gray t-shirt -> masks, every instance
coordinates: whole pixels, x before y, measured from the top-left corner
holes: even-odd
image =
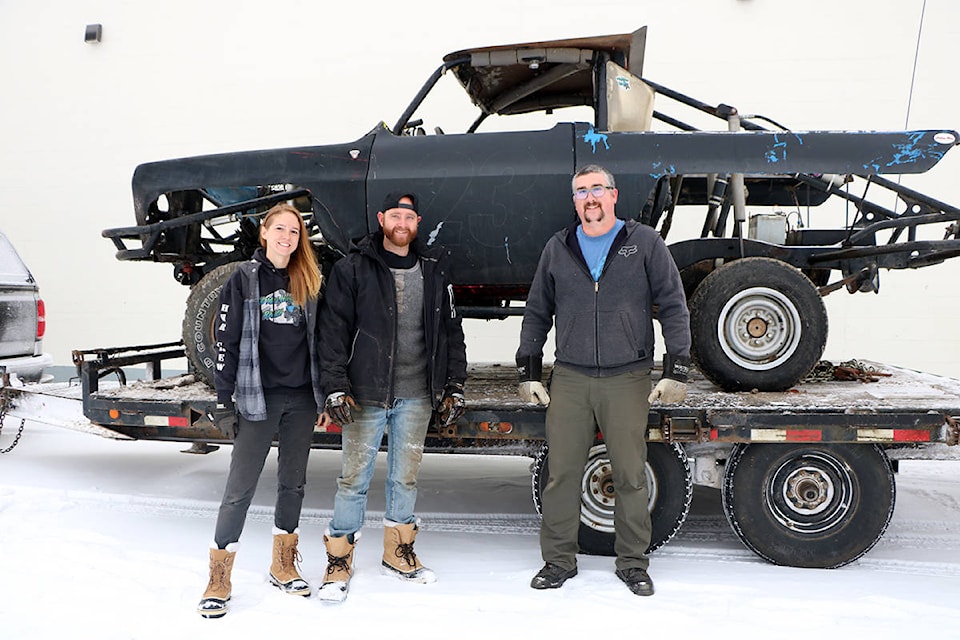
[[[423,275],[418,261],[413,267],[406,269],[390,268],[394,277],[397,309],[398,313],[396,361],[394,371],[394,395],[398,398],[422,398],[428,396],[427,382],[426,349],[423,306],[424,302]]]

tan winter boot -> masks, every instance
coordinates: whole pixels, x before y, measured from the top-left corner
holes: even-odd
[[[330,536],[328,529],[323,537],[327,552],[328,563],[326,569],[324,581],[318,592],[318,599],[329,602],[342,602],[347,596],[350,580],[353,574],[353,554],[356,544],[360,537],[360,532],[344,536]]]
[[[237,547],[236,543],[228,544],[227,549],[211,548],[209,557],[210,569],[209,581],[201,600],[198,605],[198,613],[205,618],[216,618],[223,617],[228,611],[227,603],[231,597],[232,586],[231,581],[231,574]]]
[[[297,564],[301,559],[297,549],[298,541],[298,530],[292,533],[288,533],[276,528],[274,530],[272,560],[270,571],[270,582],[287,594],[298,595],[306,597],[310,595],[311,589],[309,585],[298,573]]]
[[[391,575],[405,581],[421,583],[431,583],[436,581],[435,573],[421,564],[413,549],[414,543],[418,529],[417,523],[399,524],[384,519],[384,550],[381,571],[384,575]]]

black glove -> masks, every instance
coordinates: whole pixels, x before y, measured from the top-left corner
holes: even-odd
[[[458,383],[449,383],[445,388],[438,409],[439,426],[446,427],[456,423],[464,414],[465,410],[465,398],[463,392],[463,385]]]
[[[230,400],[223,402],[218,402],[209,417],[214,424],[223,434],[227,438],[231,440],[235,439],[238,429],[238,424],[237,415],[234,403]]]
[[[342,426],[353,422],[352,410],[362,411],[351,396],[344,392],[335,392],[328,395],[324,404],[325,411],[332,420],[334,422]]]

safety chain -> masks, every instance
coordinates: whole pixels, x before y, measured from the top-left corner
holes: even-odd
[[[835,380],[846,381],[877,382],[880,376],[889,378],[890,374],[868,367],[856,359],[852,359],[836,365],[826,360],[819,361],[812,371],[801,381],[806,383],[831,381]]]
[[[6,393],[2,393],[2,399],[0,399],[0,435],[2,435],[3,426],[4,419],[7,413],[9,401],[9,397]],[[18,432],[12,443],[8,448],[0,450],[0,454],[8,453],[14,449],[18,444],[23,432],[26,419],[22,418],[20,424]]]

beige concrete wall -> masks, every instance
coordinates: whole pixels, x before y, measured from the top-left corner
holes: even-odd
[[[323,3],[304,0],[244,1],[4,0],[0,2],[0,177],[0,227],[11,237],[39,280],[48,308],[47,348],[61,364],[69,364],[71,349],[177,340],[187,290],[174,282],[169,265],[116,262],[112,244],[99,236],[103,228],[134,224],[129,187],[134,167],[146,161],[205,153],[346,141],[359,137],[382,119],[391,124],[445,53],[472,46],[631,31],[649,25],[645,76],[709,102],[735,104],[742,112],[766,114],[796,130],[839,129],[960,128],[953,42],[958,40],[960,5],[944,0],[672,0],[608,0],[599,2],[490,0],[467,6],[436,0],[407,3]],[[960,305],[954,283],[960,271],[960,260],[918,272],[882,272],[880,296],[837,293],[826,298],[832,321],[827,356],[835,359],[868,358],[960,377],[960,341],[954,329]],[[467,322],[469,347],[476,360],[510,360],[515,349],[518,322]],[[960,204],[960,151],[954,151],[932,173],[903,179],[904,183]],[[85,24],[102,23],[102,42],[88,45],[83,39]],[[451,101],[449,121],[468,121]],[[915,55],[917,65],[908,120]]]

